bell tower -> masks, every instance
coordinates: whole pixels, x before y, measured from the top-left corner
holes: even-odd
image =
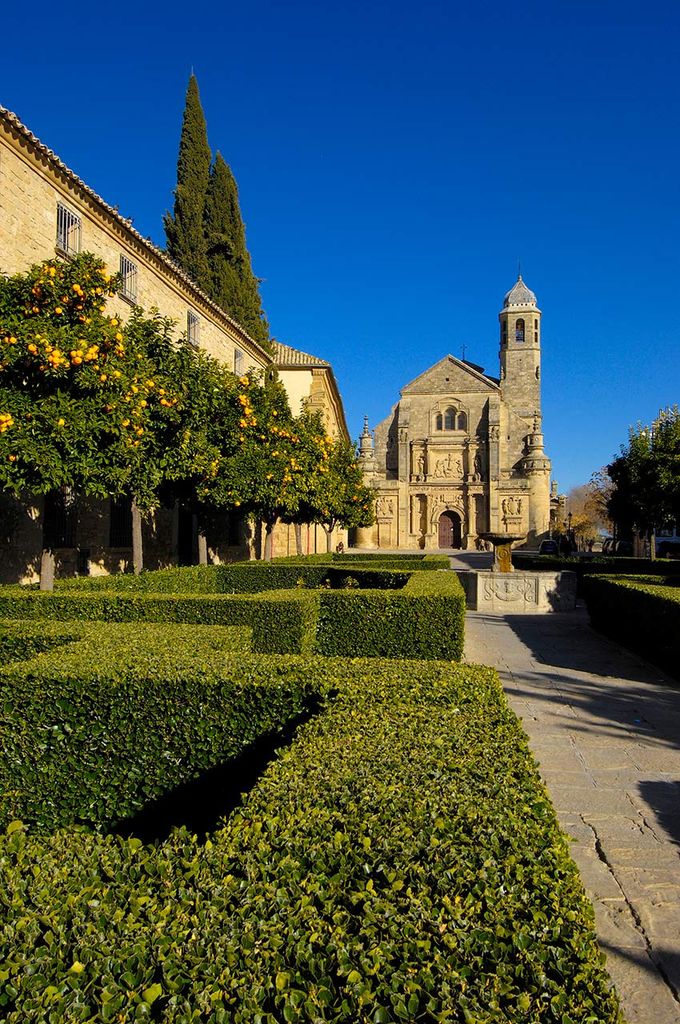
[[[502,310],[499,314],[500,330],[500,369],[502,398],[520,417],[532,419],[541,412],[540,396],[541,312],[538,308],[535,294],[528,288],[519,273],[516,283],[505,296]]]

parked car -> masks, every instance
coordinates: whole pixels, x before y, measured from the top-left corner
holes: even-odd
[[[559,555],[559,547],[557,541],[551,539],[548,539],[541,541],[538,551],[539,555]]]
[[[611,555],[625,557],[632,557],[634,554],[633,542],[628,540],[621,540],[614,543],[608,552]]]

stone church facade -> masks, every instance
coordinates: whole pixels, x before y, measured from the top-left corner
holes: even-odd
[[[541,314],[534,294],[520,277],[505,297],[500,315],[500,377],[489,376],[476,364],[448,355],[403,388],[399,401],[371,435],[366,422],[359,446],[365,479],[376,491],[376,522],[373,527],[357,531],[356,547],[397,549],[479,548],[484,532],[526,533],[528,547],[534,547],[548,534],[550,518],[550,461],[544,453],[541,425]]]

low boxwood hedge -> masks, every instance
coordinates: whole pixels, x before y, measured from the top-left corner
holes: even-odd
[[[146,848],[140,841],[66,830],[47,839],[33,836],[14,822],[0,841],[0,887],[4,904],[0,927],[0,1004],[6,1024],[33,1022],[165,1020],[178,1024],[278,1024],[282,1022],[369,1024],[405,1021],[562,1024],[615,1024],[620,1016],[592,934],[592,913],[517,721],[507,708],[497,676],[489,669],[430,663],[291,658],[275,660],[291,691],[304,678],[337,693],[262,776],[239,810],[202,846],[182,829],[161,845]],[[249,681],[269,688],[272,660],[245,656]]]
[[[447,555],[431,554],[427,555],[407,552],[392,555],[376,553],[372,554],[363,552],[354,554],[336,552],[328,554],[316,554],[304,556],[286,556],[275,559],[273,564],[296,564],[300,565],[309,564],[319,565],[348,566],[367,568],[423,569],[427,570],[448,569],[450,565],[450,559]]]
[[[663,574],[668,577],[680,575],[680,562],[669,559],[659,559],[653,560],[638,558],[630,558],[595,555],[591,557],[562,557],[538,554],[534,552],[526,552],[521,549],[512,553],[513,564],[517,569],[532,570],[544,570],[555,572],[568,570],[577,574],[577,591],[580,596],[584,594],[583,579],[595,575],[636,575]]]
[[[350,567],[350,572],[339,566],[265,566],[261,573],[257,562],[237,566],[163,570],[159,573],[71,581],[51,593],[19,588],[0,589],[0,618],[194,623],[210,625],[246,625],[252,628],[252,650],[263,653],[316,653],[335,656],[377,656],[460,659],[463,646],[465,597],[455,572],[428,572]],[[218,593],[215,589],[224,585],[226,572],[236,588],[257,587],[264,582],[289,586],[294,577],[295,590],[269,590],[259,593]],[[101,580],[133,581],[128,591],[118,582],[117,589],[107,590]],[[177,592],[155,591],[153,586],[170,587],[177,581]],[[198,588],[198,593],[184,592],[188,582]]]
[[[584,595],[593,626],[621,644],[637,652],[680,679],[680,576],[648,576],[611,577],[589,576],[583,583]]]
[[[326,584],[337,588],[350,573],[360,587],[380,589],[395,589],[404,585],[409,577],[390,566],[370,565],[363,562],[332,562],[307,564],[302,562],[285,564],[257,562],[246,562],[220,566],[197,566],[159,570],[138,575],[128,574],[67,579],[56,583],[55,590],[60,593],[100,593],[211,594],[259,593],[274,590],[294,589],[299,587],[316,588]]]
[[[328,591],[321,594],[316,650],[326,656],[364,657],[368,656],[459,660],[462,656],[464,640],[465,594],[456,574],[452,572],[432,573],[413,572],[404,590],[398,592],[362,591]]]
[[[263,594],[250,595],[149,593],[84,592],[75,589],[52,592],[29,591],[7,594],[0,589],[0,619],[120,622],[154,622],[249,626],[252,630],[252,647],[255,651],[280,654],[311,652],[314,647],[319,603],[313,591],[273,591]]]
[[[20,818],[42,831],[79,821],[103,828],[143,807],[149,801],[236,754],[262,735],[277,729],[307,708],[310,694],[319,691],[310,680],[279,672],[273,662],[268,672],[243,670],[234,660],[234,653],[249,651],[249,630],[233,627],[162,626],[145,624],[97,626],[87,624],[79,639],[39,657],[0,668],[0,823]]]
[[[56,622],[29,622],[13,620],[0,620],[0,666],[31,658],[37,654],[46,652],[80,638],[81,628],[79,624],[64,624]]]

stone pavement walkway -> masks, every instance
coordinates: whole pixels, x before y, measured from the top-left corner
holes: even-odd
[[[572,839],[572,853],[595,909],[597,933],[628,1024],[680,1024],[680,684],[671,682],[662,672],[591,630],[584,609],[571,613],[507,617],[467,612],[465,660],[495,666],[500,672],[511,706],[521,718],[563,828]]]

